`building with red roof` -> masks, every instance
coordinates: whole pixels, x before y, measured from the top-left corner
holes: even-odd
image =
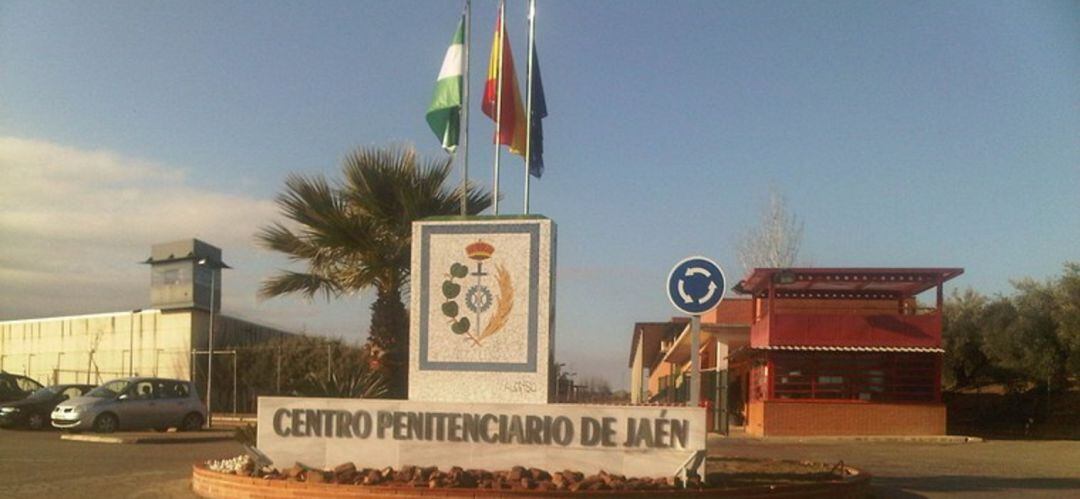
[[[702,399],[708,401],[714,429],[724,431],[729,423],[745,427],[753,435],[937,435],[945,433],[945,410],[941,397],[943,283],[964,272],[958,268],[758,268],[733,289],[748,298],[728,300],[702,317],[701,343]],[[636,323],[630,358],[632,401],[677,404],[689,399],[689,383],[685,383],[690,365],[689,326],[683,318],[667,323]],[[916,296],[933,291],[933,299],[920,302]]]

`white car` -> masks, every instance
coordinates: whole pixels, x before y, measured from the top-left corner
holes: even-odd
[[[161,431],[174,427],[182,431],[200,430],[206,418],[206,410],[191,382],[182,380],[134,377],[110,381],[89,392],[84,396],[70,399],[58,405],[51,414],[52,425],[63,430],[93,430],[100,433],[109,433],[118,430],[153,429]]]

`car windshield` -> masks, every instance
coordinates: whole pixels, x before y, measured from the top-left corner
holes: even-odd
[[[126,391],[131,382],[124,380],[115,380],[93,389],[85,396],[100,398],[115,398]]]
[[[56,395],[61,387],[57,387],[45,387],[37,390],[26,398],[32,399],[37,398],[50,398]]]

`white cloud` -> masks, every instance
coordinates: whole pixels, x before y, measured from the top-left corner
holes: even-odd
[[[0,320],[77,313],[105,312],[147,306],[148,300],[149,269],[137,263],[148,257],[151,244],[195,237],[222,248],[225,260],[237,268],[226,272],[223,309],[264,322],[352,335],[366,328],[367,307],[358,307],[358,302],[308,305],[296,300],[282,299],[260,302],[254,299],[259,280],[285,264],[284,259],[257,248],[253,237],[258,228],[278,218],[273,201],[212,191],[187,185],[183,169],[106,151],[83,150],[39,140],[0,136]]]
[[[43,237],[53,241],[79,241],[94,247],[114,247],[116,235],[131,240],[149,239],[156,242],[203,232],[223,244],[249,242],[251,232],[242,235],[229,228],[254,227],[274,214],[273,202],[199,190],[186,186],[182,170],[102,151],[84,151],[44,142],[6,137],[0,139],[0,162],[5,166],[0,184],[0,226],[6,238]],[[138,248],[144,254],[149,248]]]

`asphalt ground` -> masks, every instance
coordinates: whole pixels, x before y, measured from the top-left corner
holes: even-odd
[[[1080,498],[1080,441],[990,441],[978,443],[949,443],[821,441],[803,442],[711,437],[709,441],[710,455],[759,458],[809,460],[830,463],[841,461],[872,473],[875,496],[888,498],[943,497],[1029,497]],[[192,463],[237,456],[242,452],[240,445],[231,441],[159,444],[115,444],[61,441],[59,432],[48,431],[38,432],[0,430],[0,497],[69,498],[93,497],[97,499],[117,497],[154,498],[190,498],[189,478]]]
[[[774,441],[746,438],[719,438],[714,436],[709,439],[709,455],[804,460],[831,463],[842,461],[846,464],[871,473],[874,496],[888,498],[947,497],[951,498],[1016,497],[1080,498],[1080,441],[1039,441],[995,440],[967,443],[871,442],[843,441]]]
[[[205,460],[233,457],[242,453],[242,447],[234,441],[156,444],[120,444],[62,441],[58,431],[34,431],[0,430],[0,498],[189,498],[194,497],[190,490],[191,465]]]

